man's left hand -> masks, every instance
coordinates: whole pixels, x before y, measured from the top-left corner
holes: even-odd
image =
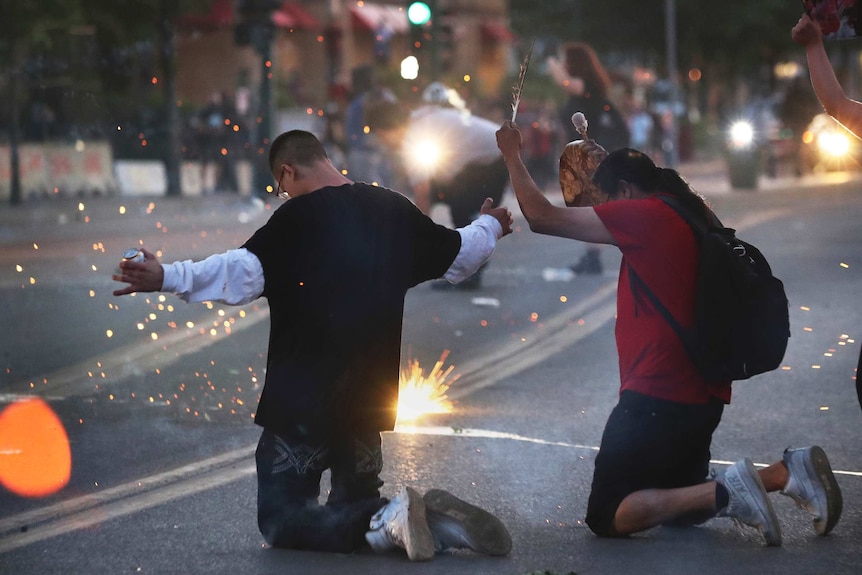
[[[511,212],[505,206],[497,207],[498,208],[493,207],[493,199],[489,197],[485,199],[480,211],[480,215],[489,214],[498,220],[502,226],[503,236],[507,235],[512,232],[513,218]]]

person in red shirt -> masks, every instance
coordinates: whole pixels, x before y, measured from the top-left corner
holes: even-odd
[[[621,383],[619,401],[608,418],[597,457],[585,522],[598,536],[621,537],[664,524],[694,525],[715,516],[727,516],[758,529],[769,545],[781,545],[781,530],[767,492],[781,491],[814,515],[814,529],[823,536],[831,531],[841,515],[842,495],[823,449],[817,446],[785,450],[782,460],[758,471],[747,457],[709,479],[710,441],[731,396],[731,382],[707,383],[696,369],[678,336],[646,297],[634,295],[629,276],[633,269],[685,328],[693,325],[699,245],[692,229],[659,195],[672,195],[697,217],[708,218],[711,211],[675,170],[658,167],[646,154],[629,148],[608,152],[590,140],[587,151],[601,161],[591,179],[607,200],[591,207],[559,207],[552,204],[535,185],[521,158],[521,133],[516,124],[506,121],[496,134],[518,202],[533,232],[615,246],[622,252],[617,298],[616,338]]]

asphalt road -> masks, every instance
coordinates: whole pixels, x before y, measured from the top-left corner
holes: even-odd
[[[256,528],[253,448],[259,432],[251,422],[263,377],[268,322],[266,302],[235,308],[187,305],[172,296],[113,299],[108,277],[121,251],[139,242],[163,252],[165,259],[195,258],[238,245],[269,216],[265,207],[227,196],[180,200],[104,198],[75,201],[54,199],[0,211],[0,308],[3,318],[0,408],[25,394],[44,397],[62,420],[69,438],[73,461],[70,483],[54,495],[31,500],[0,489],[0,573],[420,573],[520,574],[547,570],[557,573],[857,573],[860,556],[862,471],[859,435],[862,414],[855,399],[854,374],[862,332],[862,309],[857,303],[862,268],[860,179],[838,175],[766,182],[759,192],[730,192],[711,170],[681,170],[715,206],[724,221],[765,253],[790,295],[792,337],[782,369],[738,384],[712,447],[716,469],[745,456],[763,465],[777,460],[785,447],[818,444],[826,448],[844,494],[844,515],[830,537],[815,537],[806,514],[781,495],[773,496],[785,536],[783,548],[764,548],[758,534],[720,518],[693,529],[658,528],[626,540],[598,540],[583,524],[594,456],[606,417],[615,402],[618,382],[613,331],[617,254],[610,246],[603,250],[604,275],[568,278],[560,271],[579,257],[583,245],[530,233],[519,216],[519,230],[500,244],[481,290],[439,292],[420,285],[408,296],[403,355],[429,369],[446,351],[453,413],[429,416],[384,437],[384,495],[393,495],[402,485],[445,488],[498,514],[512,532],[514,548],[507,558],[489,558],[466,552],[447,553],[426,564],[411,564],[399,553],[346,555],[272,550],[264,546]]]

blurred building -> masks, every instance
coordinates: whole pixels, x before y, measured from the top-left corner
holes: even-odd
[[[215,92],[235,94],[238,89],[251,88],[252,98],[263,74],[256,43],[260,41],[260,21],[249,23],[249,6],[264,7],[268,17],[262,21],[271,29],[271,66],[276,105],[280,107],[320,106],[343,89],[348,89],[351,69],[372,63],[396,76],[402,59],[417,51],[423,64],[416,82],[422,88],[434,79],[467,81],[471,91],[481,98],[501,91],[508,72],[508,48],[515,38],[508,26],[507,2],[503,0],[427,0],[432,10],[432,21],[421,30],[411,27],[407,17],[408,0],[290,0],[282,2],[267,0],[212,0],[208,12],[186,14],[177,22],[178,90],[181,100],[202,104]],[[416,37],[424,32],[426,41],[419,49],[413,47]],[[432,55],[437,62],[432,71]]]

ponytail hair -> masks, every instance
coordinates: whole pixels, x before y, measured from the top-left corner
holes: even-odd
[[[694,191],[683,177],[674,169],[658,167],[646,154],[632,148],[623,148],[610,153],[599,165],[592,178],[593,183],[612,199],[619,195],[619,181],[625,181],[635,185],[648,194],[667,193],[679,198],[683,205],[699,218],[709,223],[712,213],[701,196]]]

